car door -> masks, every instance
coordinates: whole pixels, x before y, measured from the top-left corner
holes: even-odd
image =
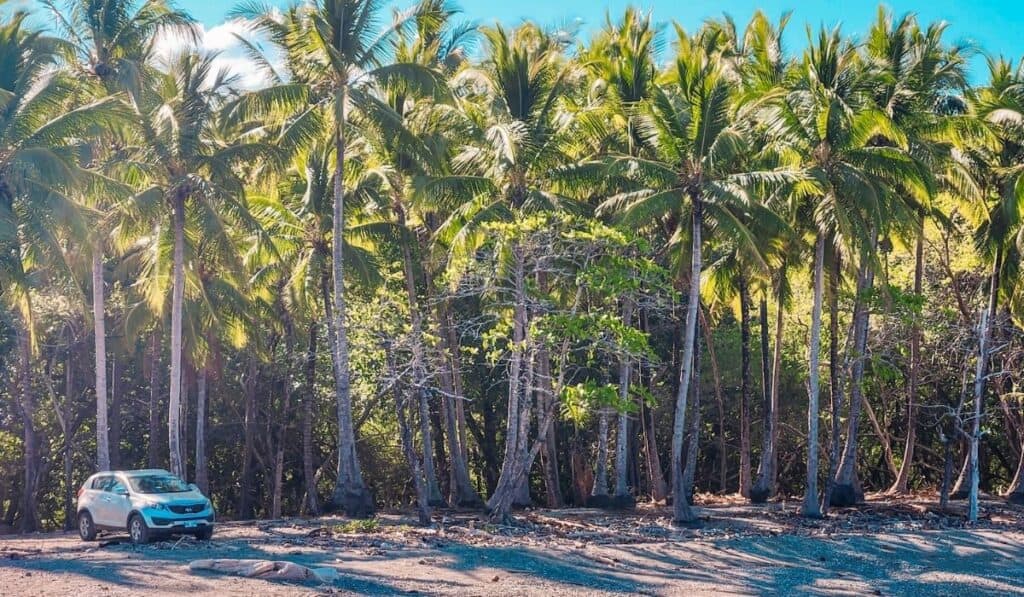
[[[109,490],[114,481],[113,475],[104,475],[95,478],[92,484],[91,491],[91,503],[89,507],[90,513],[95,524],[99,526],[111,526],[111,508],[112,504],[111,497]]]
[[[131,503],[127,483],[124,479],[115,476],[112,483],[108,494],[110,497],[108,514],[110,522],[109,525],[119,528],[126,528],[129,514],[131,510]]]

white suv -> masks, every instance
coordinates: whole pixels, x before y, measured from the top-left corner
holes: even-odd
[[[214,511],[211,503],[194,484],[187,484],[166,470],[158,469],[147,470],[102,472],[92,475],[78,491],[77,504],[78,526],[81,538],[86,541],[94,540],[98,531],[128,531],[133,543],[146,543],[158,535],[191,534],[202,540],[209,540],[214,530]]]

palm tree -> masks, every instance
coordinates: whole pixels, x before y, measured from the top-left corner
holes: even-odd
[[[626,224],[669,219],[675,222],[677,237],[689,240],[689,288],[672,443],[672,463],[675,522],[684,524],[693,520],[683,487],[683,439],[686,429],[686,413],[692,377],[703,262],[702,253],[702,232],[706,219],[746,240],[752,236],[736,213],[751,207],[747,188],[760,184],[785,181],[789,178],[786,172],[751,172],[745,166],[743,155],[749,148],[742,123],[733,120],[732,86],[719,59],[721,36],[713,30],[706,30],[692,38],[679,28],[676,57],[668,73],[641,107],[641,136],[648,154],[644,157],[612,156],[609,161],[611,171],[617,173],[631,171],[641,189],[613,196],[603,208],[621,212]]]
[[[166,32],[191,33],[191,20],[183,13],[174,9],[165,0],[150,0],[140,5],[134,0],[68,0],[62,9],[52,0],[42,0],[61,32],[73,46],[76,65],[86,76],[95,78],[100,85],[93,93],[99,97],[124,91],[137,95],[148,67],[146,63],[150,43],[155,35]],[[98,470],[110,470],[107,413],[106,344],[104,282],[104,244],[109,228],[104,221],[94,231],[92,242],[92,295],[94,328],[97,455]],[[108,204],[91,206],[101,213],[112,210],[113,206]],[[103,142],[93,143],[91,154],[102,153]],[[88,198],[104,196],[99,193],[91,193]]]
[[[794,88],[776,103],[770,126],[773,135],[799,155],[809,176],[815,180],[817,189],[799,189],[813,200],[807,207],[815,223],[808,231],[814,243],[813,280],[814,293],[809,347],[808,468],[803,514],[819,517],[821,509],[817,488],[818,476],[819,361],[826,244],[833,243],[837,250],[860,253],[859,295],[870,287],[874,257],[872,252],[883,224],[882,219],[889,207],[888,192],[895,184],[918,199],[929,194],[917,164],[906,153],[906,138],[885,113],[874,107],[869,91],[873,80],[861,62],[855,47],[843,39],[838,29],[820,31],[804,55],[800,78]],[[863,350],[867,327],[867,309],[862,299],[855,311],[853,327],[858,337],[854,343],[855,367],[863,367]],[[852,496],[853,458],[838,470],[832,504],[840,493]],[[849,436],[856,437],[856,420],[859,409],[859,397],[851,399]]]
[[[30,289],[41,270],[50,266],[59,274],[63,269],[57,230],[70,226],[73,235],[85,236],[85,226],[70,197],[74,189],[90,183],[91,178],[75,164],[75,148],[66,144],[96,127],[117,122],[109,99],[74,108],[76,87],[73,76],[52,70],[64,45],[61,41],[22,28],[26,13],[17,12],[0,29],[0,53],[4,58],[0,67],[0,208],[0,297],[10,310],[17,341],[18,399],[23,421],[25,474],[21,508],[22,530],[31,531],[37,527],[36,494],[39,483],[39,444],[34,420],[35,406],[31,386],[31,355],[35,347]]]
[[[970,207],[978,226],[975,237],[977,247],[991,268],[986,309],[982,312],[978,326],[978,356],[976,360],[974,387],[974,410],[971,418],[970,449],[966,468],[969,484],[969,520],[977,520],[979,476],[978,454],[993,326],[997,325],[1000,293],[1014,298],[1010,308],[1017,309],[1015,288],[1021,229],[1021,207],[1024,203],[1024,139],[1020,124],[1024,118],[1024,60],[1017,64],[1001,58],[990,58],[988,62],[989,80],[985,86],[971,91],[967,96],[969,111],[994,139],[994,143],[976,143],[955,156],[969,179],[964,196],[974,199]],[[1021,475],[1018,471],[1007,494],[1012,495],[1021,493]]]

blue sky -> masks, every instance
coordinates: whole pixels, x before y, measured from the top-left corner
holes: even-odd
[[[864,31],[874,17],[877,4],[873,2],[769,0],[669,0],[634,2],[623,0],[462,0],[455,3],[463,9],[467,18],[483,23],[502,22],[511,25],[527,17],[547,26],[582,19],[585,27],[596,28],[602,24],[606,10],[617,16],[630,4],[653,10],[658,21],[678,20],[686,29],[693,29],[706,18],[727,13],[742,23],[758,8],[775,17],[790,9],[793,13],[790,45],[794,50],[804,42],[804,23],[815,25],[842,23],[845,30],[852,33]],[[885,2],[886,6],[898,13],[915,12],[924,20],[945,20],[949,22],[951,38],[976,40],[986,51],[1018,58],[1024,53],[1024,6],[1017,0],[913,0]],[[188,10],[209,27],[222,22],[233,3],[205,0],[179,0],[178,4]],[[288,2],[274,2],[282,6]]]
[[[653,12],[655,20],[661,22],[676,20],[688,30],[696,29],[704,19],[729,14],[742,26],[756,9],[761,9],[773,19],[790,10],[793,15],[787,34],[788,51],[797,53],[804,47],[806,40],[805,25],[819,26],[840,24],[848,35],[862,35],[874,19],[878,4],[874,2],[770,0],[650,0],[635,1],[623,0],[455,0],[467,19],[483,24],[501,23],[513,25],[527,18],[551,27],[577,22],[581,24],[583,36],[602,26],[607,11],[616,19],[630,3]],[[969,41],[986,52],[1019,60],[1024,54],[1024,10],[1019,0],[891,0],[883,4],[898,14],[914,12],[925,22],[943,20],[949,23],[948,35],[951,41]],[[258,84],[257,76],[245,62],[233,34],[246,34],[238,23],[225,23],[226,15],[236,4],[236,0],[177,0],[177,4],[202,22],[206,33],[205,48],[221,52],[224,65],[241,72],[253,86]],[[35,0],[12,0],[0,12],[14,8],[36,9],[35,24],[45,27],[48,21]],[[983,60],[979,56],[973,65],[971,79],[980,82],[985,80]],[[280,6],[288,4],[291,0],[264,0]],[[408,6],[413,0],[396,0],[396,6]],[[168,44],[168,53],[175,49],[174,42]]]

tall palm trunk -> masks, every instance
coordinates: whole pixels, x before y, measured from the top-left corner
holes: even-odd
[[[313,414],[316,395],[316,372],[318,325],[315,321],[309,324],[305,375],[306,381],[305,396],[303,402],[302,439],[303,469],[306,497],[304,508],[307,513],[316,515],[320,512],[313,460]]]
[[[19,405],[22,415],[23,433],[24,475],[20,508],[21,514],[20,530],[26,533],[36,531],[39,523],[36,494],[39,480],[39,445],[38,436],[34,421],[35,413],[35,403],[33,399],[31,385],[31,345],[30,332],[23,317],[14,315],[18,357],[18,391]]]
[[[751,371],[751,352],[750,348],[751,338],[749,304],[749,291],[746,277],[741,274],[738,280],[740,305],[741,343],[741,376],[740,449],[738,491],[742,497],[748,497],[751,483],[751,472],[750,451],[751,447],[750,432],[750,412],[752,388]]]
[[[700,447],[700,435],[702,414],[701,409],[701,390],[700,375],[702,360],[702,351],[700,345],[701,330],[697,330],[693,358],[693,374],[691,378],[691,413],[683,474],[683,482],[684,494],[688,502],[692,501],[697,463]],[[707,328],[706,323],[698,321],[698,328]]]
[[[850,398],[847,431],[843,451],[833,487],[830,503],[836,506],[849,506],[861,500],[862,496],[857,475],[857,457],[858,435],[860,415],[864,399],[863,392],[863,380],[866,356],[866,346],[870,312],[867,295],[873,287],[874,271],[869,261],[865,257],[858,280],[857,296],[855,300],[853,323],[853,348],[848,369],[850,373]],[[872,246],[877,246],[877,240]]]
[[[429,397],[427,389],[425,355],[423,336],[423,323],[417,296],[413,266],[412,252],[408,243],[402,242],[403,271],[412,330],[412,356],[413,390],[419,408],[420,428],[423,458],[422,468],[427,487],[427,491],[430,505],[435,506],[446,505],[440,491],[433,454],[434,446],[431,427]],[[398,205],[399,226],[404,228],[406,224],[404,210]]]
[[[808,447],[807,470],[805,494],[802,512],[806,517],[820,517],[820,508],[818,490],[818,472],[819,450],[818,444],[819,410],[819,383],[820,373],[819,368],[823,289],[823,281],[825,237],[819,233],[816,243],[815,254],[812,317],[809,348],[808,413]]]
[[[208,367],[204,364],[198,373],[197,386],[195,446],[195,483],[204,493],[208,493],[209,483],[206,443],[206,419],[208,388]]]
[[[987,309],[983,311],[978,330],[979,340],[978,357],[976,365],[974,388],[974,411],[970,439],[969,466],[968,521],[977,522],[979,512],[979,488],[980,482],[979,451],[981,420],[984,411],[985,379],[987,372],[992,324],[996,314],[1002,262],[1002,247],[997,247],[990,280],[989,298]]]
[[[347,98],[347,82],[342,81],[335,96],[335,145],[336,161],[333,185],[332,270],[333,276],[333,310],[331,323],[334,331],[333,361],[335,373],[335,387],[338,429],[337,442],[338,456],[337,477],[331,504],[349,516],[358,518],[372,516],[375,509],[373,498],[363,480],[356,450],[355,433],[352,418],[352,407],[347,332],[345,320],[346,311],[343,244],[344,240],[344,221],[345,109]]]
[[[822,504],[822,514],[826,513],[831,503],[836,477],[838,471],[841,446],[841,414],[844,397],[844,390],[840,373],[839,346],[839,317],[838,298],[840,282],[841,259],[837,253],[833,253],[830,270],[828,291],[829,327],[830,336],[829,341],[830,406],[831,418],[829,461],[829,472]]]
[[[781,368],[783,341],[785,307],[782,285],[786,277],[786,264],[780,267],[778,274],[774,347],[771,370],[769,398],[765,404],[763,442],[758,478],[750,492],[750,500],[755,503],[762,503],[776,494],[777,478],[777,455],[778,411],[781,381]],[[767,353],[767,301],[762,301],[762,344],[763,352]]]
[[[907,434],[900,468],[894,483],[889,489],[889,493],[896,494],[906,494],[908,490],[909,479],[912,471],[916,439],[917,417],[918,410],[916,401],[919,381],[921,332],[920,323],[915,316],[911,329],[908,382],[907,387]],[[923,289],[923,256],[924,234],[922,229],[916,240],[915,252],[914,293],[916,297],[920,297]]]
[[[673,523],[690,523],[694,521],[694,515],[687,501],[683,475],[683,443],[686,430],[686,414],[692,375],[693,359],[696,341],[700,283],[702,269],[701,238],[702,210],[701,200],[694,195],[691,228],[691,266],[689,280],[690,284],[683,341],[683,350],[673,429],[671,458],[673,494]]]
[[[182,378],[182,336],[184,285],[184,256],[185,198],[179,190],[175,196],[173,223],[174,244],[173,253],[171,335],[170,395],[168,405],[168,445],[171,472],[181,478],[185,475],[183,455],[181,451],[181,426],[180,422]]]
[[[99,242],[95,242],[93,247],[92,264],[93,315],[94,321],[96,420],[97,460],[98,471],[105,471],[110,469],[110,459],[108,435],[106,359],[103,260],[102,247]]]
[[[616,437],[615,479],[615,503],[619,506],[631,506],[633,502],[628,490],[630,427],[629,413],[623,411],[618,414],[618,427]],[[632,364],[626,354],[620,357],[619,372],[619,400],[623,405],[629,402]],[[624,299],[622,307],[622,320],[624,325],[628,326],[632,325],[633,303],[628,299]]]

